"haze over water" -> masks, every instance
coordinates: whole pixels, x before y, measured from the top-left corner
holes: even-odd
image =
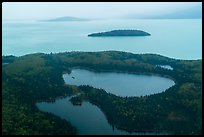
[[[152,53],[159,54],[173,58],[180,59],[202,59],[202,2],[188,2],[124,2],[113,2],[109,3],[105,2],[90,2],[86,3],[82,2],[77,3],[73,2],[55,3],[57,2],[39,3],[37,2],[29,3],[24,2],[20,3],[10,2],[11,3],[4,2],[2,6],[3,15],[2,16],[3,23],[2,28],[2,55],[12,55],[19,56],[27,54],[39,52],[48,53],[53,52],[55,53],[69,51],[93,51],[116,50],[125,51],[135,53]],[[94,38],[86,37],[90,33],[113,30],[115,29],[137,29],[145,31],[152,35],[148,37],[128,37]],[[55,22],[41,22],[38,20],[43,20],[63,17],[65,16],[89,19],[89,21],[77,21]]]
[[[180,59],[202,59],[202,19],[175,19],[163,20],[145,19],[123,20],[119,20],[102,20],[84,21],[62,22],[39,22],[35,21],[25,22],[3,22],[2,51],[2,55],[14,55],[19,56],[27,54],[39,52],[48,53],[52,52],[55,53],[69,51],[96,51],[117,50],[130,52],[135,53],[154,53],[159,54],[173,58]],[[114,29],[137,29],[145,31],[151,34],[151,36],[143,37],[123,37],[97,38],[87,37],[88,34],[95,32],[108,31]]]

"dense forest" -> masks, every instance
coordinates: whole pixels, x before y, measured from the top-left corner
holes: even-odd
[[[86,100],[93,104],[97,105],[105,114],[110,124],[117,128],[124,129],[130,132],[136,131],[151,132],[167,132],[173,134],[202,134],[202,60],[178,60],[154,54],[134,54],[125,52],[113,51],[105,51],[103,52],[69,52],[54,54],[45,54],[41,53],[31,54],[19,57],[11,56],[2,56],[2,83],[3,87],[2,94],[2,134],[78,134],[78,130],[67,121],[49,113],[42,112],[37,108],[35,104],[42,101],[53,101],[58,97],[63,97],[79,93],[81,94],[70,99],[74,104],[83,103],[83,100]],[[136,97],[122,97],[109,93],[102,89],[97,89],[88,85],[74,86],[65,85],[62,76],[63,73],[70,73],[72,68],[83,68],[99,72],[103,71],[133,73],[140,73],[159,75],[168,77],[174,80],[176,84],[172,87],[161,93],[146,96]],[[156,67],[156,65],[170,65],[174,70],[165,69],[160,67]]]

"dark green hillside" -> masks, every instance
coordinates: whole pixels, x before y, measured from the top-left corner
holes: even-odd
[[[43,54],[34,54],[17,58],[14,62],[4,67],[2,71],[3,75],[2,79],[3,81],[3,86],[2,99],[3,97],[2,106],[2,130],[3,134],[8,134],[12,135],[19,134],[27,135],[34,134],[55,134],[53,135],[62,134],[77,134],[76,129],[70,125],[67,121],[63,120],[56,116],[46,113],[39,111],[35,105],[36,102],[38,101],[57,97],[65,94],[65,90],[69,90],[70,89],[65,89],[62,85],[63,82],[61,77],[59,77],[60,71],[55,68],[58,68],[49,64],[48,60],[44,59],[45,55]]]
[[[54,54],[31,54],[19,57],[12,57],[2,56],[3,61],[10,60],[10,63],[2,66],[2,81],[3,86],[2,93],[2,130],[3,134],[77,134],[77,130],[68,122],[54,115],[39,111],[35,104],[41,101],[54,101],[55,98],[74,94],[79,92],[82,94],[72,99],[73,102],[86,100],[98,106],[105,114],[110,124],[118,128],[124,129],[128,131],[141,131],[166,132],[174,134],[202,134],[202,75],[202,60],[177,60],[154,54],[136,54],[114,51],[107,51],[105,52],[70,52]],[[84,68],[95,71],[110,71],[114,72],[117,71],[129,73],[137,73],[154,74],[172,78],[176,83],[174,86],[161,93],[142,97],[121,97],[108,93],[102,89],[98,89],[88,86],[79,86],[74,88],[64,84],[61,73],[68,72],[75,67]],[[157,67],[158,63],[160,65],[169,65],[173,67],[173,71]]]

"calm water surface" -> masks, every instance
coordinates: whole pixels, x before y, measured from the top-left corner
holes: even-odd
[[[79,69],[73,69],[71,74],[64,74],[63,77],[66,84],[75,84],[73,85],[89,84],[92,86],[99,88],[100,87],[105,89],[114,94],[124,96],[137,96],[155,93],[156,92],[160,92],[175,84],[172,80],[165,78],[156,76],[138,75],[129,74],[121,73],[100,73],[92,72],[87,70]],[[134,133],[136,132],[131,133],[115,128],[109,124],[103,112],[96,106],[88,102],[83,102],[81,106],[75,106],[68,100],[72,97],[68,97],[61,99],[57,99],[54,103],[42,102],[36,104],[38,108],[42,111],[49,112],[69,121],[74,126],[78,129],[80,134],[84,135],[91,134],[108,134],[112,135],[116,134],[121,135],[126,134],[124,135],[135,134],[139,135],[150,134],[168,134],[166,133]]]
[[[95,51],[114,50],[125,51],[135,53],[155,53],[174,58],[183,59],[198,59],[202,58],[202,19],[169,19],[159,20],[141,19],[139,20],[101,20],[85,21],[63,22],[39,22],[35,21],[13,22],[3,22],[2,29],[2,54],[5,55],[10,55],[10,54],[18,56],[27,54],[32,53],[40,52],[47,53],[53,52],[78,51]],[[137,29],[145,31],[151,34],[151,36],[145,37],[110,37],[106,38],[92,37],[87,37],[88,34],[95,32],[106,31],[113,30],[114,29]]]
[[[122,73],[112,73],[108,72],[104,73],[96,73],[91,71],[80,69],[73,69],[71,73],[72,74],[64,74],[63,77],[65,81],[66,84],[75,85],[89,85],[98,88],[102,88],[106,90],[108,92],[121,96],[140,96],[147,95],[164,91],[175,84],[173,80],[167,78],[151,75],[137,75]]]
[[[147,135],[164,134],[168,134],[166,133],[152,133],[154,132],[140,133],[142,132],[136,133],[135,132],[131,133],[127,132],[123,130],[119,130],[110,125],[102,111],[96,106],[88,102],[83,102],[81,106],[75,106],[68,100],[72,97],[67,97],[65,98],[56,100],[54,103],[41,102],[36,104],[38,108],[42,111],[47,112],[49,112],[62,118],[70,122],[74,126],[78,129],[80,135]]]
[[[75,106],[69,101],[70,97],[66,97],[68,98],[60,99],[57,100],[53,103],[47,103],[45,102],[41,103],[37,103],[37,107],[41,110],[46,112],[50,112],[68,121],[70,121],[73,126],[78,127],[76,128],[80,131],[78,132],[83,135],[84,134],[130,134],[130,133],[114,128],[109,124],[105,116],[102,112],[97,106],[93,105],[88,102],[83,102],[81,106]]]

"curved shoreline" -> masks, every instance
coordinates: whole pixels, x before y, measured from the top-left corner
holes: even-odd
[[[71,71],[73,70],[71,69],[83,69],[97,73],[107,73],[105,72],[109,73],[108,72],[112,73],[110,72],[115,73],[122,73],[127,74],[142,75],[156,76],[165,77],[163,78],[168,78],[174,81],[175,85],[174,83],[175,86],[177,84],[177,80],[171,76],[167,75],[165,75],[157,73],[142,72],[136,72],[124,71],[115,69],[109,70],[104,69],[98,70],[92,68],[86,67],[77,66],[73,67],[70,67]],[[68,73],[69,75],[68,71],[67,73],[63,73],[63,74],[67,74]]]
[[[4,75],[3,79],[4,85],[3,94],[5,91],[5,87],[9,87],[9,86],[15,90],[15,86],[9,84],[7,80],[14,80],[20,84],[24,81],[24,86],[19,87],[18,91],[24,91],[26,87],[29,90],[33,91],[33,94],[29,92],[17,92],[18,98],[20,98],[25,104],[34,105],[35,102],[52,99],[62,98],[71,94],[83,91],[88,95],[90,102],[104,110],[103,113],[106,112],[111,124],[120,129],[126,129],[129,131],[142,131],[143,129],[146,131],[173,131],[172,135],[176,131],[180,134],[184,133],[188,134],[192,134],[193,131],[200,133],[200,126],[198,130],[186,127],[177,126],[177,123],[170,125],[163,120],[173,121],[168,118],[169,114],[176,114],[175,110],[180,108],[183,104],[179,101],[183,99],[200,103],[200,95],[202,90],[201,71],[202,65],[201,61],[195,61],[175,60],[175,62],[155,56],[155,62],[170,62],[175,68],[173,72],[162,70],[159,75],[160,69],[155,70],[153,61],[152,65],[152,57],[148,56],[141,61],[142,68],[140,65],[130,65],[126,67],[124,63],[118,58],[119,53],[115,54],[109,54],[103,53],[101,57],[96,54],[87,53],[85,54],[68,54],[51,55],[39,54],[25,57],[22,59],[16,59],[15,63],[12,63],[4,67],[2,72]],[[139,74],[155,75],[175,79],[175,85],[170,89],[164,92],[142,98],[138,97],[124,98],[120,98],[94,88],[80,87],[65,86],[61,80],[64,68],[72,69],[75,68],[87,68],[92,71],[97,72],[109,72],[135,74]],[[138,123],[132,127],[128,125],[134,124],[135,119],[132,121],[124,118],[123,114],[119,115],[114,115],[120,112],[117,106],[120,106],[122,110],[126,110],[130,115],[127,116],[139,116],[137,114],[143,112],[148,112],[148,118],[145,114],[140,116],[145,120],[151,120],[147,123],[145,123],[137,117]],[[199,105],[195,112],[192,107],[184,106],[189,108],[184,109],[182,113],[183,116],[192,116],[193,119],[189,119],[187,124],[196,118],[190,113],[195,114],[200,110]],[[36,73],[30,73],[31,79],[27,80],[26,70],[30,68],[37,69],[43,67],[42,71],[33,71]],[[39,84],[39,88],[28,84],[34,82],[36,82],[42,79],[43,78],[44,85]],[[122,59],[127,57],[132,58],[141,59],[133,56],[121,54]],[[109,55],[107,59],[99,64],[97,62],[105,56]],[[158,126],[158,124],[170,126],[176,128],[176,130],[171,128],[165,126],[163,127]],[[156,111],[158,103],[161,107],[161,110]],[[111,65],[112,61],[119,61],[115,65]],[[187,92],[184,87],[190,88],[191,92]],[[125,106],[119,102],[121,100],[125,101]],[[148,108],[140,112],[140,107]],[[195,128],[195,123],[191,123],[191,127]],[[162,117],[156,118],[154,114],[157,114]],[[53,60],[53,57],[59,57],[58,60]],[[39,110],[34,110],[36,114],[40,112]],[[102,105],[105,100],[108,104]],[[41,63],[33,65],[36,61]],[[94,56],[99,58],[92,60]],[[15,79],[18,75],[21,79]],[[132,104],[128,101],[132,101],[136,104]],[[149,116],[153,116],[153,119],[149,119]],[[144,59],[149,59],[148,61],[144,62]],[[187,94],[191,95],[191,97],[185,96]],[[200,114],[196,116],[200,119]],[[141,103],[138,107],[137,102]],[[134,110],[134,114],[132,115],[132,110]],[[151,127],[147,126],[145,124],[151,125]],[[11,96],[15,95],[10,92]],[[33,63],[29,63],[32,59]],[[145,65],[149,65],[146,69]],[[138,73],[134,71],[138,69]],[[54,91],[49,93],[46,91]],[[16,100],[17,104],[20,100]],[[111,106],[111,109],[106,107]],[[110,57],[117,57],[113,59]],[[50,84],[49,79],[52,80]],[[47,114],[41,113],[45,116]],[[122,123],[128,124],[126,126]],[[16,67],[18,69],[12,69]],[[48,77],[48,80],[44,77]],[[109,110],[115,110],[112,112]],[[49,87],[49,85],[53,86]],[[63,65],[59,66],[56,65]],[[84,66],[86,67],[79,67]]]

